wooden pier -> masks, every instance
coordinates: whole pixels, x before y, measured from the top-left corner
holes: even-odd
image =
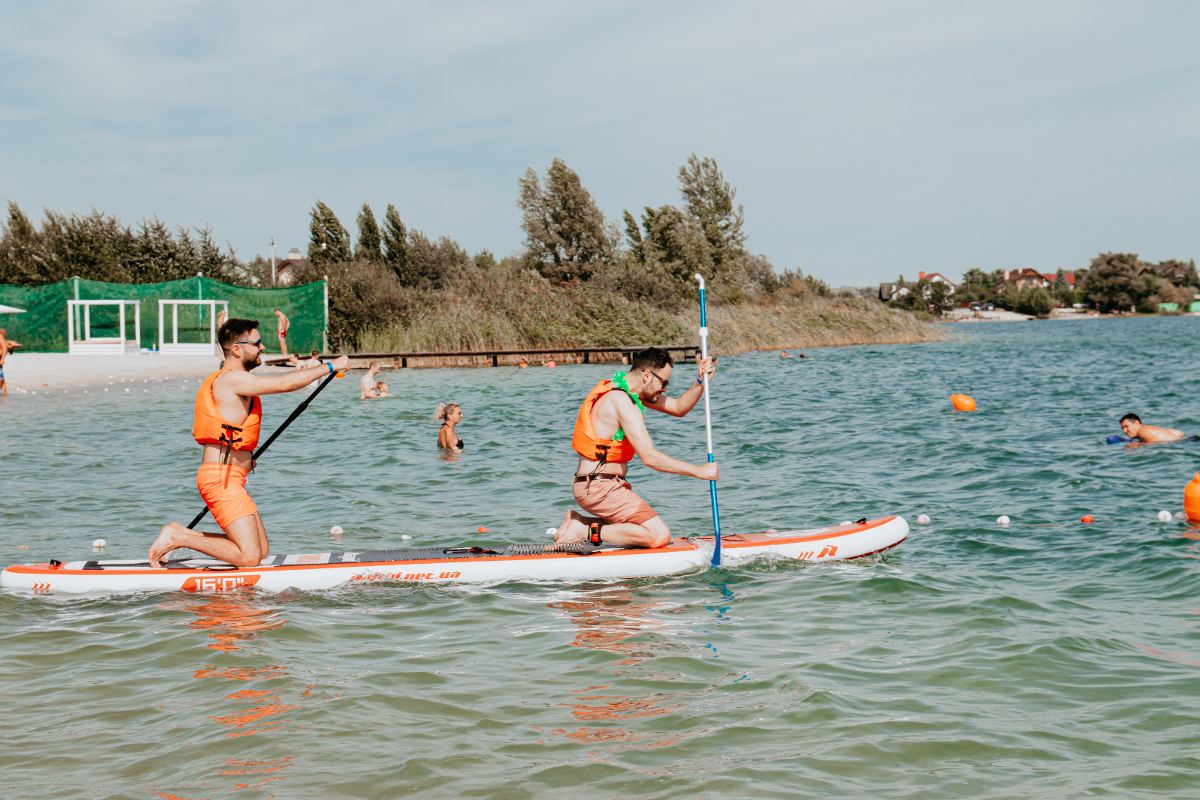
[[[351,370],[366,368],[371,361],[380,361],[382,365],[395,369],[458,366],[516,366],[521,356],[525,356],[536,367],[535,356],[539,361],[554,358],[565,363],[595,363],[615,361],[644,349],[647,345],[624,346],[569,348],[437,352],[353,353],[349,353]],[[695,361],[699,350],[697,345],[663,346],[673,357],[681,361]],[[276,356],[264,359],[264,363],[274,366],[287,366],[288,358]],[[319,357],[327,361],[341,354],[323,354]],[[460,363],[446,363],[454,360]]]

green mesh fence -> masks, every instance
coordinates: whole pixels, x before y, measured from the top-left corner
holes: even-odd
[[[279,308],[290,320],[287,342],[289,352],[305,353],[313,349],[324,350],[327,324],[324,281],[294,287],[270,289],[235,286],[199,276],[180,281],[141,285],[118,284],[76,279],[38,286],[0,285],[0,304],[25,309],[25,313],[0,314],[0,327],[7,329],[9,338],[21,342],[25,351],[64,352],[68,350],[67,304],[68,300],[138,300],[141,317],[140,347],[153,348],[159,344],[159,300],[203,300],[228,301],[230,317],[260,320],[263,341],[268,354],[277,354],[280,350],[274,309]],[[208,342],[211,310],[208,306],[179,305],[178,343]],[[90,310],[92,337],[117,336],[118,314],[116,307],[97,307]],[[172,341],[172,307],[166,306],[163,323],[167,330],[166,341]],[[75,330],[82,330],[82,312],[76,310]],[[133,322],[130,318],[126,329],[132,333]],[[126,316],[133,317],[131,307]]]

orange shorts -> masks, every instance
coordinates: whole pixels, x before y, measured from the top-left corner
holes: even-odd
[[[218,525],[224,530],[234,521],[243,517],[257,513],[257,507],[246,491],[245,486],[247,471],[239,466],[214,463],[205,463],[200,466],[197,476],[197,487]]]
[[[656,511],[632,491],[631,485],[627,480],[609,477],[597,477],[589,480],[576,480],[573,484],[573,493],[578,504],[585,512],[610,524],[630,523],[639,525],[658,515]]]

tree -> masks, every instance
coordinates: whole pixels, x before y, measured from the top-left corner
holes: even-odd
[[[450,287],[463,270],[473,267],[474,263],[465,249],[455,241],[443,235],[435,244],[420,231],[414,229],[409,232],[409,256],[412,262],[412,268],[419,276],[419,285],[424,288],[443,289]]]
[[[1089,300],[1108,307],[1125,310],[1135,308],[1140,301],[1151,293],[1150,287],[1137,273],[1137,254],[1106,252],[1092,259],[1086,275],[1083,279],[1081,287]]]
[[[380,230],[372,211],[368,204],[364,203],[357,217],[358,235],[358,240],[355,252],[355,258],[376,263],[383,263],[382,244]]]
[[[713,278],[732,277],[742,256],[746,254],[743,231],[744,214],[742,205],[733,206],[737,191],[725,179],[715,160],[708,158],[699,159],[694,152],[679,170],[680,190],[687,213],[698,225],[707,243],[713,267]]]
[[[308,259],[323,269],[332,263],[338,263],[351,260],[351,248],[349,235],[330,207],[318,200],[311,211],[310,218],[310,243],[308,249]]]
[[[8,220],[0,231],[0,283],[23,284],[36,283],[54,279],[48,276],[43,239],[41,235],[16,202],[9,200],[8,205]]]
[[[1056,301],[1048,290],[1038,287],[1026,287],[1017,293],[1015,308],[1017,312],[1039,317],[1045,317],[1056,307]]]
[[[386,211],[382,236],[382,244],[385,263],[390,266],[402,286],[413,287],[419,285],[421,277],[410,256],[407,230],[394,206],[389,204]]]
[[[525,231],[525,258],[546,277],[557,283],[564,283],[575,279],[588,280],[598,264],[611,262],[619,242],[619,233],[615,225],[609,224],[589,193],[583,186],[578,175],[559,158],[554,158],[547,172],[544,188],[536,170],[529,168],[519,182],[520,194],[517,204],[523,213],[522,226]]]

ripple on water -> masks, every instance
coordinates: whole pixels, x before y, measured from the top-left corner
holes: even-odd
[[[736,568],[628,581],[445,587],[384,581],[317,592],[44,597],[0,593],[0,650],[4,655],[0,766],[8,795],[48,797],[730,797],[1185,797],[1195,794],[1200,624],[1193,598],[1200,575],[1200,535],[1184,524],[1153,521],[1159,508],[1175,510],[1200,450],[1185,444],[1131,449],[1102,444],[1126,410],[1200,434],[1200,391],[1170,366],[1198,343],[1193,319],[974,326],[961,341],[934,345],[813,350],[803,363],[753,353],[725,358],[713,394],[723,530],[731,532],[817,525],[889,513],[932,516],[896,551],[844,565],[761,559]],[[277,553],[398,546],[403,532],[423,544],[540,541],[571,504],[569,432],[581,395],[612,367],[577,365],[557,369],[404,371],[391,377],[395,400],[362,404],[349,382],[328,391],[274,447],[250,481]],[[160,524],[198,511],[187,385],[151,382],[138,394],[12,396],[0,408],[7,499],[0,509],[0,551],[11,561],[84,557],[93,538],[106,538],[108,558],[141,557]],[[706,532],[712,523],[705,484],[635,468],[634,483],[680,534]],[[703,419],[650,419],[657,445],[672,456],[703,461]],[[434,449],[433,409],[442,399],[463,404],[465,451],[448,461]],[[947,395],[964,390],[978,399],[980,412],[952,413]],[[291,400],[277,397],[267,407],[268,427],[283,418]]]

